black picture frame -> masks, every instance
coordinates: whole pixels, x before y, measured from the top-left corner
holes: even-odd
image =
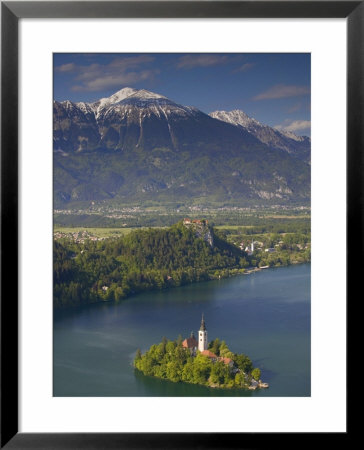
[[[229,18],[347,18],[347,24],[347,191],[347,299],[356,291],[364,265],[353,256],[353,246],[362,251],[363,217],[363,198],[364,90],[364,1],[151,1],[126,1],[122,2],[92,1],[53,2],[41,1],[6,1],[1,4],[1,234],[1,448],[18,449],[115,449],[170,448],[174,449],[191,448],[261,448],[276,443],[293,447],[297,442],[297,434],[285,434],[283,441],[281,433],[214,433],[167,433],[105,433],[18,433],[18,299],[17,295],[18,275],[18,153],[18,20],[24,18]],[[334,434],[337,443],[349,437],[349,420],[347,432]],[[304,443],[311,437],[309,432],[300,436],[300,443]],[[315,443],[323,439],[327,442],[327,435],[315,434]]]

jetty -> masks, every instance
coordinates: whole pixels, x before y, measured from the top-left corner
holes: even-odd
[[[260,380],[257,381],[253,379],[251,382],[251,384],[248,389],[250,390],[254,390],[258,388],[269,388],[269,384]]]

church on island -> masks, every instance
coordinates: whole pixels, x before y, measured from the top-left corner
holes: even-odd
[[[184,382],[208,386],[212,388],[240,388],[253,390],[259,388],[267,388],[268,384],[260,381],[260,368],[254,368],[251,359],[245,355],[231,352],[225,342],[217,338],[208,343],[208,333],[203,313],[197,338],[193,332],[184,340],[179,336],[177,342],[163,338],[161,343],[152,345],[143,355],[138,349],[134,361],[134,367],[147,375],[169,380],[175,382]]]
[[[234,364],[232,359],[225,357],[219,357],[209,350],[208,349],[208,335],[204,318],[204,315],[202,314],[201,324],[198,333],[198,341],[195,337],[192,330],[190,337],[185,339],[182,343],[182,347],[190,349],[191,355],[196,356],[198,350],[205,356],[207,356],[212,362],[221,361],[228,365],[232,368]]]

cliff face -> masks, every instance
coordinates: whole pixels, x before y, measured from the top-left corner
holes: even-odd
[[[195,232],[195,236],[199,238],[201,238],[206,242],[207,242],[212,248],[214,244],[213,240],[213,236],[210,229],[208,225],[208,221],[206,220],[192,220],[187,218],[183,220],[183,225],[188,228],[193,229]]]

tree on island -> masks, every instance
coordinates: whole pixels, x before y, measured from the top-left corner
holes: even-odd
[[[251,373],[252,377],[257,381],[259,381],[261,374],[261,372],[259,368],[254,368]]]
[[[216,339],[210,342],[208,347],[214,354],[219,355],[220,355],[220,347],[221,343],[219,339],[220,338],[216,338]]]
[[[250,358],[243,354],[234,354],[232,359],[233,359],[235,363],[240,370],[245,373],[251,373],[253,369],[252,360],[251,362]]]
[[[142,356],[141,350],[138,348],[136,352],[135,361],[137,361],[141,360]]]
[[[213,365],[211,370],[210,381],[215,384],[221,385],[224,384],[228,384],[232,379],[230,376],[230,371],[228,366],[222,362],[219,361],[214,364]]]
[[[176,342],[177,346],[182,346],[183,339],[181,334],[179,334]]]

